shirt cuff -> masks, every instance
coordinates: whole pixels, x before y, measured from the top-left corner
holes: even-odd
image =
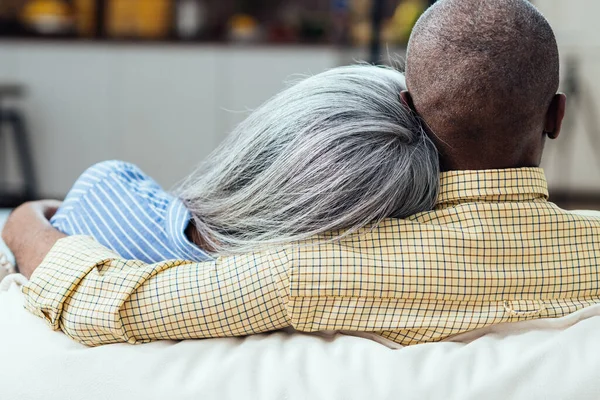
[[[57,241],[38,268],[34,272],[28,284],[23,287],[23,293],[25,297],[25,308],[32,313],[44,319],[55,330],[60,329],[60,321],[64,303],[68,300],[83,278],[95,268],[102,265],[107,261],[119,257],[116,253],[104,247],[88,236],[70,236]]]

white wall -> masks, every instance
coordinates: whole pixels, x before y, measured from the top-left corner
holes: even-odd
[[[585,113],[584,108],[576,104],[576,99],[571,98],[567,113],[570,119],[558,140],[549,143],[544,164],[550,182],[554,187],[573,190],[590,191],[600,191],[600,130],[594,131],[585,128],[585,116],[589,115],[594,125],[600,126],[600,24],[598,18],[600,14],[600,0],[536,0],[535,3],[550,21],[557,35],[563,62],[569,57],[577,57],[581,64],[581,77],[582,87],[595,103],[591,113]],[[563,67],[563,79],[565,70]]]
[[[18,81],[26,84],[31,92],[23,105],[29,119],[42,195],[64,195],[80,172],[93,162],[111,158],[125,159],[138,164],[167,188],[172,186],[202,160],[245,115],[243,111],[255,107],[285,86],[285,81],[295,74],[317,73],[328,68],[351,61],[353,57],[328,48],[187,46],[91,44],[25,42],[0,42],[0,81]],[[596,107],[600,112],[600,25],[596,17],[600,14],[600,0],[538,0],[534,1],[547,16],[557,32],[563,57],[574,54],[581,58],[585,88],[598,99]],[[574,128],[566,130],[558,141],[549,143],[544,163],[550,183],[554,188],[574,190],[599,190],[600,183],[600,155],[582,126],[580,117],[576,115]],[[15,177],[11,149],[6,136],[0,136],[0,179],[8,169],[8,176]],[[574,116],[577,109],[571,108],[568,112]],[[595,136],[600,143],[600,131]]]
[[[236,47],[84,44],[64,43],[9,42],[0,44],[0,81],[22,82],[28,86],[29,95],[21,104],[29,120],[34,154],[41,182],[41,194],[48,196],[64,195],[81,172],[92,163],[111,158],[123,159],[136,163],[166,187],[170,187],[192,170],[194,166],[206,156],[245,115],[244,111],[255,107],[282,89],[290,75],[316,73],[337,65],[339,57],[336,51],[325,48],[240,48]],[[0,175],[8,169],[8,175],[16,179],[11,145],[4,134],[0,146]]]

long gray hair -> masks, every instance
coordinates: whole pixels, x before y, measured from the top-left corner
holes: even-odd
[[[363,65],[336,68],[308,78],[280,93],[262,105],[237,127],[228,138],[176,191],[190,211],[199,234],[216,255],[233,254],[261,249],[267,246],[287,244],[327,232],[341,230],[337,238],[388,217],[402,218],[432,208],[437,197],[439,172],[437,151],[424,132],[418,120],[400,101],[400,92],[405,89],[404,75],[388,68]]]

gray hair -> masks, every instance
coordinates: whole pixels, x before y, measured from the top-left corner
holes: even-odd
[[[358,65],[336,68],[308,78],[280,93],[265,103],[240,124],[220,147],[190,176],[184,181],[176,192],[191,212],[196,228],[208,247],[220,255],[259,250],[267,246],[287,244],[332,231],[340,231],[334,240],[388,217],[402,218],[432,208],[437,198],[439,174],[437,150],[426,135],[418,119],[400,102],[400,92],[406,88],[403,74],[390,68]]]

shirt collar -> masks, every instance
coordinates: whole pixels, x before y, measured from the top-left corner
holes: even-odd
[[[180,199],[174,197],[171,201],[167,209],[167,213],[166,228],[168,240],[173,248],[178,250],[180,254],[184,254],[188,260],[197,261],[206,261],[212,259],[209,255],[188,239],[185,233],[191,219],[191,214]]]
[[[440,191],[436,207],[438,209],[469,202],[519,202],[539,200],[547,200],[549,196],[546,178],[541,168],[517,168],[512,169],[469,171],[455,171],[445,172],[440,175]]]

